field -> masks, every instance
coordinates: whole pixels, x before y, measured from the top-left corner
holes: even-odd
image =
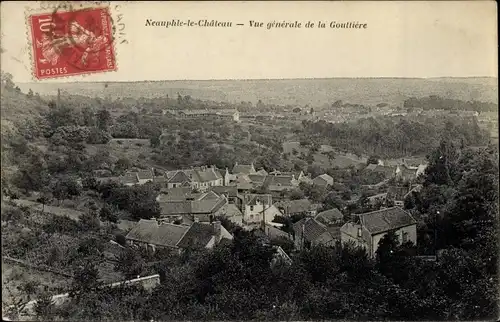
[[[200,99],[230,102],[251,102],[256,103],[259,99],[268,104],[321,106],[325,104],[329,105],[338,100],[355,104],[372,105],[385,102],[390,104],[399,105],[405,99],[412,96],[419,97],[433,95],[464,100],[474,100],[498,102],[497,93],[497,78],[441,78],[421,79],[399,78],[333,78],[329,79],[260,80],[166,81],[144,82],[126,82],[96,83],[83,82],[75,83],[22,83],[17,85],[26,93],[30,88],[41,95],[56,95],[57,88],[61,88],[62,92],[75,93],[91,97],[101,97],[108,96],[112,98],[138,97],[155,97],[168,95],[175,98],[178,93]]]
[[[38,282],[42,287],[47,287],[49,292],[56,294],[60,292],[69,285],[70,279],[64,276],[48,272],[42,271],[12,263],[2,260],[2,301],[7,304],[11,304],[13,299],[20,295],[19,291],[17,287],[26,282],[31,281]]]

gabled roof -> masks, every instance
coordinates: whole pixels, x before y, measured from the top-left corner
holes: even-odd
[[[191,182],[191,180],[189,176],[183,171],[177,171],[176,173],[171,176],[168,180],[168,183],[180,183]]]
[[[303,237],[305,241],[313,242],[317,239],[322,235],[328,231],[325,225],[322,224],[316,220],[312,218],[308,218],[306,217],[295,223],[293,227],[296,236],[300,238],[302,237],[302,231],[304,232]]]
[[[269,190],[279,190],[290,189],[296,186],[293,183],[293,176],[291,175],[268,175],[265,180],[264,182],[264,186],[268,187]]]
[[[141,170],[137,172],[137,176],[139,180],[144,180],[151,179],[151,181],[154,177],[154,174],[152,170]]]
[[[300,200],[281,201],[276,203],[276,206],[285,210],[286,213],[290,214],[306,212],[311,210],[312,206],[312,204],[310,200],[306,199],[298,199]]]
[[[339,209],[335,208],[321,212],[315,216],[315,220],[316,219],[320,222],[327,225],[330,223],[343,220],[343,215],[340,211]]]
[[[235,204],[226,203],[225,205],[224,205],[218,210],[216,215],[221,215],[227,217],[242,216],[242,213]]]
[[[262,176],[267,176],[268,174],[268,172],[266,170],[262,169],[259,170],[255,173]]]
[[[198,178],[199,178],[198,182],[205,182],[214,181],[222,178],[221,174],[213,167],[206,167],[208,168],[203,168],[195,169]]]
[[[184,201],[193,196],[192,190],[191,187],[175,187],[177,188],[163,189],[161,190],[160,194],[157,198],[158,203],[159,202],[176,201]]]
[[[263,184],[266,178],[266,176],[254,174],[252,174],[248,175],[248,177],[251,181],[252,183],[257,184]]]
[[[133,229],[127,234],[126,238],[130,240],[156,245],[170,247],[176,247],[177,244],[189,229],[189,226],[177,225],[166,223],[159,224],[156,220],[149,220],[141,219]]]
[[[361,224],[373,235],[408,226],[416,224],[416,221],[410,214],[399,207],[394,207],[390,208],[384,209],[367,213],[361,214],[359,216]]]
[[[213,191],[219,195],[225,194],[227,197],[238,197],[238,191],[236,186],[213,186],[208,189],[211,191]]]
[[[269,238],[269,239],[273,239],[281,237],[289,239],[291,239],[290,235],[286,232],[280,229],[266,223],[263,228],[265,233]]]
[[[322,174],[317,177],[317,178],[321,178],[322,179],[326,182],[330,184],[334,183],[333,182],[333,178],[327,174]]]
[[[212,225],[208,224],[198,223],[196,222],[191,225],[186,233],[182,238],[177,244],[177,247],[182,248],[192,247],[195,248],[202,248],[206,246],[214,236],[215,233]]]
[[[400,201],[404,201],[405,197],[408,193],[411,190],[407,187],[403,186],[390,186],[387,193],[387,198],[391,200]]]
[[[272,196],[269,194],[245,194],[244,197],[244,203],[247,205],[255,205],[258,203],[262,204],[271,205],[272,203]]]
[[[367,165],[365,169],[368,170],[374,170],[377,166],[377,164],[374,164],[372,163],[368,165],[368,167]]]
[[[255,173],[255,169],[253,165],[253,164],[248,165],[240,164],[235,164],[232,170],[232,173],[235,174],[241,173],[248,174],[253,174]]]
[[[126,174],[120,177],[120,179],[119,179],[122,184],[135,184],[139,182],[138,179],[137,174],[135,173],[128,173],[130,174]]]

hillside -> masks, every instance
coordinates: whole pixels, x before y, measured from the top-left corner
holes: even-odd
[[[184,81],[126,82],[94,83],[90,82],[70,83],[26,83],[18,84],[23,91],[30,89],[43,95],[55,95],[58,87],[64,91],[94,97],[103,97],[108,95],[112,98],[123,97],[151,97],[168,95],[175,98],[178,94],[191,96],[198,99],[233,102],[250,101],[255,103],[259,100],[269,104],[283,104],[320,106],[326,104],[330,104],[337,100],[358,104],[375,104],[383,102],[394,104],[400,104],[405,99],[412,96],[419,97],[432,95],[463,100],[477,100],[497,103],[497,78],[443,78],[421,79],[389,78],[337,78],[333,79],[256,80]]]

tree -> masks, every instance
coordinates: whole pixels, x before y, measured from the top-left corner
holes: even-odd
[[[115,171],[119,172],[117,173],[122,173],[127,170],[131,167],[131,162],[129,159],[125,158],[121,158],[117,160],[115,164]]]
[[[373,155],[371,155],[367,160],[367,164],[378,164],[379,156]]]
[[[118,261],[115,265],[115,270],[121,272],[125,279],[129,279],[136,278],[142,274],[146,263],[142,257],[137,251],[132,248],[127,248],[121,252],[119,256]]]
[[[137,126],[133,123],[129,121],[125,121],[127,122],[120,123],[116,123],[111,129],[111,133],[114,138],[136,138],[140,135],[139,134]]]
[[[96,119],[97,127],[102,131],[108,131],[108,129],[111,125],[112,121],[112,119],[111,115],[109,111],[103,108],[98,111],[96,116],[97,120]]]
[[[83,265],[75,269],[73,276],[73,280],[71,284],[71,289],[69,293],[71,298],[79,298],[83,295],[91,293],[97,289],[101,284],[99,280],[99,273],[98,269],[94,263],[87,261],[83,263]]]
[[[92,212],[85,212],[79,216],[79,225],[81,230],[83,231],[87,231],[98,230],[100,227],[100,222],[98,217],[96,213]]]
[[[53,315],[55,310],[55,305],[51,295],[47,292],[44,292],[36,301],[36,302],[34,306],[34,311],[37,317],[38,318],[43,321],[43,320],[47,321],[53,319]]]
[[[27,95],[29,98],[33,97],[34,94],[33,93],[32,89],[30,88]]]
[[[115,223],[117,223],[119,218],[117,213],[117,209],[114,207],[107,204],[105,204],[104,207],[101,208],[99,214],[100,219],[103,221],[109,221]]]

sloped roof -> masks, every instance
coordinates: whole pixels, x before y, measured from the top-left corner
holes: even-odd
[[[136,174],[134,173],[128,173],[130,174],[126,174],[120,177],[120,179],[119,179],[122,184],[133,184],[138,183],[138,179]]]
[[[269,194],[245,194],[244,197],[244,201],[246,205],[255,205],[258,203],[262,204],[271,205],[272,203],[272,196]]]
[[[253,183],[263,184],[266,178],[266,176],[254,174],[251,174],[247,176],[251,181]]]
[[[361,224],[373,235],[385,232],[407,226],[411,225],[416,224],[415,220],[410,214],[399,207],[394,207],[390,208],[384,209],[367,213],[361,214],[359,216]]]
[[[137,172],[137,177],[138,175],[139,180],[153,179],[154,178],[154,174],[152,170],[142,170]]]
[[[163,189],[162,189],[160,194],[157,198],[158,203],[159,202],[176,201],[182,201],[186,200],[191,197],[193,196],[191,187],[175,187],[177,188]]]
[[[96,178],[96,181],[99,183],[119,183],[121,182],[120,177],[116,177],[118,176],[114,177],[100,177]]]
[[[264,226],[264,231],[267,236],[271,239],[281,237],[285,238],[290,239],[290,235],[286,232],[280,229],[266,223]]]
[[[377,164],[374,164],[372,163],[368,165],[368,167],[367,165],[365,169],[368,170],[374,170],[377,166]]]
[[[191,180],[189,176],[185,173],[182,171],[177,171],[176,173],[171,176],[168,180],[169,183],[178,183],[191,182]]]
[[[333,182],[333,178],[329,175],[325,173],[326,174],[322,174],[318,176],[320,178],[324,180],[329,183],[332,183]]]
[[[387,166],[378,165],[371,171],[378,173],[382,173],[387,176],[389,176],[395,174],[396,168],[397,167]]]
[[[275,203],[278,208],[286,209],[284,210],[289,214],[306,212],[311,210],[312,206],[312,204],[310,200],[306,199],[297,199],[299,200],[282,201]]]
[[[302,230],[304,225],[304,233],[303,238],[307,241],[312,242],[314,241],[326,232],[327,232],[327,227],[322,224],[316,220],[312,218],[304,218],[294,224],[293,226],[296,236],[302,236]]]
[[[324,224],[327,224],[331,222],[343,220],[343,215],[338,208],[334,208],[322,212],[316,215],[315,219]]]
[[[161,214],[163,215],[172,216],[177,215],[188,214],[192,212],[191,209],[191,201],[170,201],[166,202],[159,202]]]
[[[225,217],[229,217],[240,216],[242,215],[242,213],[235,204],[233,204],[227,203],[217,210],[217,215],[225,215]]]
[[[262,176],[267,176],[268,174],[268,172],[266,170],[262,169],[259,170],[255,173]]]
[[[253,174],[255,169],[254,169],[252,164],[248,165],[240,164],[235,164],[232,170],[232,173],[235,174],[240,173],[249,174]]]
[[[127,239],[146,243],[156,245],[170,247],[176,247],[177,244],[188,230],[190,226],[178,225],[167,223],[158,224],[157,220],[147,220],[141,219],[133,229],[126,236]]]
[[[214,228],[209,224],[198,223],[196,222],[191,225],[186,233],[182,238],[177,244],[177,247],[182,248],[192,247],[195,248],[201,248],[205,247],[214,236]]]
[[[198,169],[194,170],[197,172],[197,177],[199,178],[199,182],[207,182],[216,180],[222,178],[221,174],[214,168],[213,167],[210,167],[202,169]]]
[[[211,191],[213,191],[219,195],[225,194],[227,197],[237,197],[238,195],[237,187],[235,186],[213,186],[208,189]]]
[[[405,197],[410,190],[408,187],[400,186],[390,186],[387,193],[387,198],[390,199],[397,201],[402,201],[406,198]]]
[[[264,186],[268,187],[269,190],[278,190],[289,189],[295,186],[294,185],[292,181],[293,181],[293,177],[290,175],[268,175],[265,180],[264,182]]]

